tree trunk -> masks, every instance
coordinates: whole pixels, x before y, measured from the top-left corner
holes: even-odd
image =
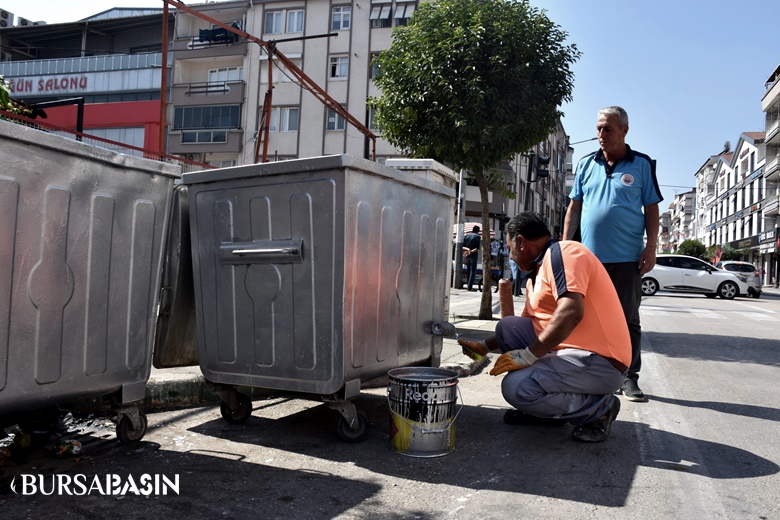
[[[492,307],[492,283],[490,259],[491,246],[490,241],[489,209],[488,196],[488,186],[482,170],[475,172],[475,178],[479,188],[481,203],[482,238],[481,244],[483,280],[482,287],[482,295],[478,319],[483,320],[492,320],[493,316]]]

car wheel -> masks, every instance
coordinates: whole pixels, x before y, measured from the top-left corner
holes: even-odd
[[[643,278],[641,287],[642,291],[642,294],[646,296],[651,296],[655,294],[658,290],[658,282],[651,278]]]
[[[721,298],[730,300],[735,298],[738,294],[739,290],[736,284],[728,281],[721,284],[718,289],[718,294]]]

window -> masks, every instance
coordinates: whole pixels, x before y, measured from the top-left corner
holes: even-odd
[[[345,119],[340,115],[331,109],[327,109],[326,124],[326,130],[345,130]]]
[[[391,27],[391,4],[385,4],[373,5],[370,15],[371,25],[372,28],[384,28]]]
[[[329,78],[338,78],[342,79],[347,77],[348,73],[349,61],[348,56],[334,56],[330,58],[330,67]]]
[[[274,65],[276,69],[273,74],[273,83],[284,82],[290,82],[295,81],[295,77],[292,73],[288,71],[286,66],[282,63],[275,60]],[[302,60],[298,58],[294,59],[289,59],[293,64],[299,68],[301,68],[302,64]],[[263,82],[267,82],[267,74],[263,74]]]
[[[337,31],[340,30],[350,30],[351,14],[351,6],[343,6],[341,7],[333,7],[332,12],[331,30]]]
[[[370,61],[370,78],[378,77],[380,73],[380,70],[378,61],[379,53],[372,53]]]
[[[299,125],[299,107],[272,107],[270,112],[269,121],[269,132],[294,132],[298,131]]]
[[[240,105],[227,105],[223,106],[198,106],[174,108],[174,130],[181,130],[182,143],[222,143],[227,142],[227,129],[240,128]]]
[[[227,68],[212,69],[208,71],[209,83],[230,82],[243,80],[243,67],[225,67]]]
[[[283,107],[281,110],[281,119],[280,126],[281,132],[294,132],[298,131],[298,126],[299,108],[295,107]]]
[[[240,105],[223,105],[221,106],[200,106],[178,107],[174,109],[174,130],[205,129],[228,129],[240,127]]]
[[[269,132],[277,132],[278,124],[277,126],[278,114],[278,108],[272,106],[269,118]]]
[[[301,8],[301,10],[293,10],[287,11],[287,20],[286,33],[304,32],[304,12]]]
[[[282,19],[283,21],[282,14],[283,15],[282,11],[270,11],[265,13],[265,26],[264,33],[269,34],[279,34],[283,32]]]
[[[398,3],[396,5],[394,17],[396,21],[396,26],[406,26],[414,11],[416,7],[414,3]]]
[[[368,128],[373,131],[380,131],[381,129],[376,120],[376,107],[371,107],[369,111],[369,115]]]

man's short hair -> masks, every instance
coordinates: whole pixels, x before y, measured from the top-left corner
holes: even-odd
[[[510,240],[514,240],[518,235],[522,235],[525,239],[532,240],[544,237],[550,237],[551,234],[541,215],[535,212],[527,211],[519,214],[511,219],[505,226],[505,231]]]
[[[609,106],[599,111],[597,117],[604,115],[615,115],[618,119],[618,123],[621,128],[626,128],[629,124],[627,112],[622,107],[618,106]]]
[[[480,227],[478,225],[474,225],[476,226],[473,226],[472,231],[474,233],[479,233],[480,231]]]

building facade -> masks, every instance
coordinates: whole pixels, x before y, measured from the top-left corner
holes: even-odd
[[[763,268],[766,273],[765,283],[769,283],[777,287],[780,281],[780,224],[780,66],[778,66],[769,77],[765,83],[765,93],[762,100],[762,110],[765,114],[765,130],[764,143],[766,155],[762,173],[764,183],[763,214],[763,226],[759,242]]]
[[[29,103],[56,102],[71,98],[84,98],[84,132],[148,150],[158,150],[162,131],[166,152],[194,161],[221,167],[257,163],[266,151],[268,161],[346,153],[371,159],[373,145],[363,132],[323,104],[317,94],[302,86],[278,59],[269,58],[268,46],[225,30],[220,23],[270,43],[361,124],[377,133],[376,158],[381,162],[401,154],[376,130],[366,98],[382,94],[373,82],[375,57],[390,46],[393,28],[407,23],[419,4],[413,1],[374,0],[370,2],[311,0],[249,2],[242,0],[186,4],[187,9],[170,7],[167,48],[162,45],[162,9],[112,9],[78,22],[0,27],[0,40],[6,61],[0,63],[0,72],[14,88],[14,96]],[[502,181],[489,192],[490,224],[498,231],[500,219],[531,208],[544,216],[554,233],[561,232],[566,200],[564,178],[571,175],[571,149],[563,126],[559,123],[546,139],[502,166]],[[76,130],[76,106],[47,108],[48,122]],[[465,186],[465,213],[470,220],[482,214],[477,186]],[[262,128],[266,105],[269,109],[267,143]],[[163,89],[167,98],[162,126],[160,100]],[[168,64],[166,88],[161,87],[164,60]]]
[[[324,104],[310,91],[303,88],[278,60],[269,60],[268,47],[223,33],[216,21],[270,42],[351,115],[377,134],[376,157],[380,163],[401,153],[381,137],[367,104],[367,97],[381,95],[372,78],[377,73],[373,58],[390,46],[393,27],[406,24],[417,6],[417,2],[376,1],[370,4],[313,0],[307,1],[225,2],[188,5],[195,13],[178,10],[172,48],[173,64],[169,120],[173,122],[169,129],[168,151],[194,160],[222,166],[256,163],[266,148],[268,161],[344,153],[371,159],[372,145],[362,132]],[[571,152],[563,126],[559,123],[547,139],[502,167],[502,182],[489,192],[490,225],[498,231],[500,219],[528,208],[541,212],[552,229],[560,233],[565,205],[564,176],[571,171]],[[466,185],[464,191],[464,212],[469,221],[481,216],[481,203],[477,186]],[[262,115],[271,90],[268,142],[263,142]],[[550,173],[537,181],[537,169]],[[514,197],[503,196],[501,189],[514,193]],[[531,158],[532,178],[527,177]]]
[[[162,9],[127,9],[117,8],[74,22],[55,24],[40,22],[19,24],[20,17],[11,17],[17,24],[0,28],[0,47],[2,51],[0,73],[11,87],[14,98],[29,104],[44,104],[48,123],[76,130],[79,118],[77,99],[83,102],[83,129],[85,133],[154,151],[160,151],[160,103],[162,72]],[[168,28],[173,29],[174,17],[169,15]]]

